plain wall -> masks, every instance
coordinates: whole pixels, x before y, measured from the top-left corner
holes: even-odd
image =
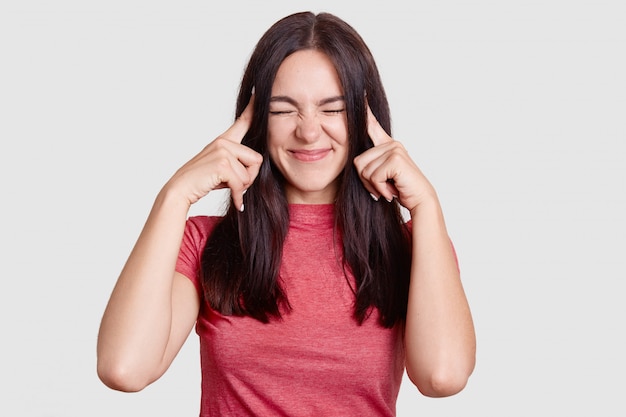
[[[194,331],[166,375],[140,393],[126,394],[107,389],[96,377],[96,339],[100,318],[117,277],[143,225],[156,193],[174,171],[231,124],[242,70],[258,38],[276,20],[297,10],[330,11],[352,24],[369,44],[379,65],[392,110],[394,137],[402,142],[437,189],[460,262],[462,277],[474,316],[478,342],[477,366],[464,392],[446,399],[425,399],[406,379],[398,403],[398,416],[518,416],[623,415],[624,357],[626,214],[626,16],[621,1],[359,1],[109,1],[14,1],[0,3],[0,230],[2,281],[0,292],[0,381],[3,387],[0,416],[197,416],[200,397],[199,345]],[[190,214],[209,214],[218,209],[224,194],[217,192],[194,206]]]

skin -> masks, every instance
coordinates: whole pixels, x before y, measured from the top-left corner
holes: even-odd
[[[347,162],[348,146],[346,113],[342,90],[338,76],[332,63],[325,54],[312,50],[296,52],[284,60],[278,71],[273,85],[270,102],[270,114],[268,126],[268,149],[272,159],[287,181],[286,188],[287,199],[291,203],[330,203],[334,200],[337,189],[337,178]]]
[[[240,143],[252,120],[253,96],[248,106],[232,126],[177,171],[159,192],[143,229],[118,279],[102,319],[98,341],[98,374],[104,383],[114,389],[131,392],[140,390],[159,378],[169,367],[196,322],[201,302],[191,281],[174,270],[190,206],[215,189],[229,187],[235,207],[244,210],[244,193],[257,176],[262,160],[261,155]],[[395,198],[409,211],[413,224],[413,248],[408,310],[405,332],[407,374],[421,393],[432,397],[450,396],[462,390],[475,366],[475,336],[470,310],[463,290],[455,257],[435,190],[410,157],[403,145],[386,134],[369,110],[368,132],[375,146],[352,160],[365,187],[381,205]],[[321,204],[333,202],[337,189],[337,176],[347,162],[347,125],[341,87],[336,71],[327,57],[319,52],[308,50],[294,53],[279,68],[272,91],[268,129],[268,148],[272,159],[287,181],[286,192],[289,203]]]

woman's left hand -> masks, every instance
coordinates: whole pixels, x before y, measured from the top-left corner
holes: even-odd
[[[382,197],[389,201],[396,197],[400,204],[412,213],[423,202],[430,200],[436,200],[435,190],[412,159],[403,145],[388,135],[379,123],[368,105],[368,133],[373,142],[374,146],[355,158],[354,164],[365,187],[376,200]]]

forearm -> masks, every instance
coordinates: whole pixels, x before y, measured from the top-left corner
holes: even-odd
[[[172,316],[172,287],[175,265],[183,235],[188,206],[179,199],[172,198],[166,191],[162,191],[157,197],[143,229],[118,279],[102,319],[98,341],[98,369],[128,380],[150,380],[156,377],[155,373],[161,369],[171,330]]]
[[[473,369],[475,360],[475,335],[470,309],[461,282],[455,254],[446,229],[444,219],[436,197],[421,204],[411,212],[413,245],[411,279],[406,327],[407,371],[409,376],[422,393],[429,396],[445,396],[455,394],[464,387]]]

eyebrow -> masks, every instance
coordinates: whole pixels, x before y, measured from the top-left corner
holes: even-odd
[[[292,98],[288,96],[274,96],[270,98],[270,103],[275,102],[284,102],[293,105],[297,107],[297,102]],[[337,96],[334,96],[322,99],[318,104],[320,106],[345,100],[345,97],[341,95]]]

